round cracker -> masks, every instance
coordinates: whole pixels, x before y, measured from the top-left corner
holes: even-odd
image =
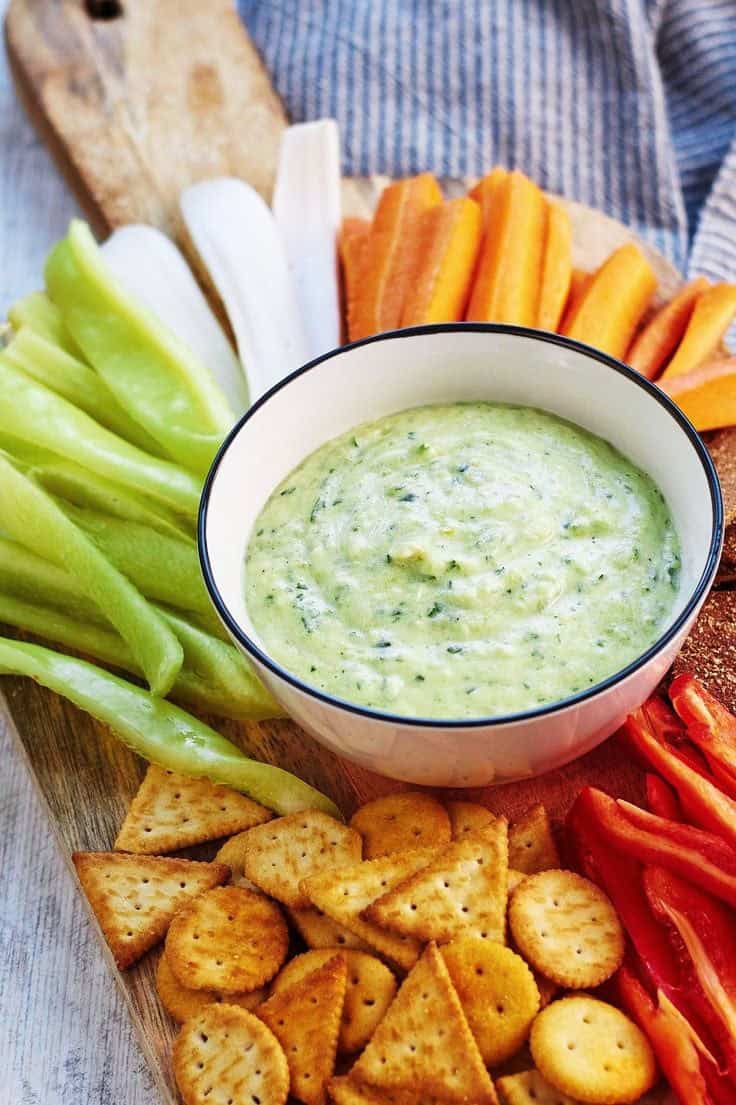
[[[451,824],[447,811],[438,801],[426,793],[415,791],[409,791],[389,795],[373,800],[356,811],[349,823],[363,838],[363,857],[368,860],[411,849],[442,846],[451,840]]]
[[[591,1105],[627,1105],[638,1100],[654,1083],[657,1077],[657,1066],[650,1044],[639,1028],[617,1008],[584,994],[576,994],[555,1001],[539,1014],[531,1028],[530,1049],[536,1066],[545,1079],[562,1092]]]
[[[262,986],[274,976],[286,958],[288,947],[288,930],[278,905],[260,894],[240,887],[226,886],[202,894],[174,917],[166,937],[166,956],[172,971],[181,984],[194,989],[214,990],[226,994],[252,991]]]
[[[340,1053],[352,1053],[362,1049],[366,1045],[392,1001],[396,992],[396,981],[389,968],[374,956],[360,951],[334,948],[328,949],[313,949],[296,957],[286,964],[272,984],[272,992],[277,993],[289,988],[333,958],[340,951],[345,955],[347,966],[347,985],[343,1007],[338,1047]]]
[[[175,1079],[185,1105],[224,1105],[228,1102],[257,1102],[261,1105],[285,1105],[289,1089],[289,1070],[282,1048],[269,1028],[251,1013],[237,1006],[223,1004],[210,1006],[184,1024],[174,1043],[172,1059]]]
[[[209,1005],[225,1002],[236,1005],[251,1011],[258,1007],[266,998],[265,990],[260,989],[241,994],[231,994],[226,997],[214,991],[192,989],[182,986],[174,974],[164,952],[159,959],[156,972],[156,986],[159,997],[167,1013],[175,1020],[181,1023],[196,1015]]]
[[[522,958],[509,948],[473,935],[466,935],[455,939],[440,950],[469,1025],[486,1066],[494,1066],[511,1057],[524,1044],[540,1005],[540,997],[532,972]]]
[[[512,895],[509,910],[509,923],[514,942],[531,966],[559,985],[575,989],[596,987],[610,977],[620,966],[624,956],[624,932],[615,909],[608,898],[595,884],[573,872],[551,869],[526,877]]]

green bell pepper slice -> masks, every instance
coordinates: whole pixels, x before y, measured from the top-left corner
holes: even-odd
[[[39,554],[74,576],[86,594],[91,599],[128,644],[152,689],[162,696],[170,690],[182,663],[183,655],[181,645],[169,627],[128,579],[113,566],[90,539],[67,516],[47,493],[0,456],[0,525],[6,534],[33,552]]]
[[[320,809],[338,818],[339,810],[329,798],[292,774],[276,767],[249,759],[232,743],[205,724],[178,707],[91,664],[36,645],[0,638],[0,672],[27,676],[63,696],[107,726],[127,745],[150,762],[183,774],[205,778],[240,791],[282,815],[310,808]]]
[[[147,597],[181,609],[207,614],[212,613],[212,605],[203,581],[195,542],[180,535],[175,537],[156,531],[149,526],[113,517],[94,511],[78,508],[66,502],[59,502],[60,506],[72,521],[83,530],[105,556],[121,572]]]
[[[92,368],[28,327],[22,327],[2,351],[2,358],[82,410],[101,425],[144,451],[160,457],[164,454],[158,443],[123,410],[102,380]]]
[[[68,237],[56,246],[47,260],[45,274],[49,295],[61,311],[64,324],[121,405],[178,463],[204,476],[224,436],[233,424],[234,416],[225,397],[208,368],[144,306],[127,293],[112,274],[87,225],[75,219],[70,226]]]
[[[29,465],[28,474],[51,494],[83,509],[88,509],[120,519],[145,525],[156,531],[174,538],[192,539],[194,532],[193,524],[164,505],[146,496],[89,471],[74,463],[61,459]]]
[[[109,626],[98,606],[87,596],[74,577],[61,568],[7,537],[0,536],[0,590],[31,603],[40,603],[44,606],[53,608],[81,619],[85,622]]]
[[[45,292],[38,291],[30,294],[14,303],[8,311],[8,319],[15,331],[26,327],[63,349],[72,356],[79,357],[80,351],[64,326],[59,309],[51,301]]]
[[[41,448],[79,464],[84,468],[151,497],[190,517],[196,516],[201,489],[199,480],[189,472],[168,461],[153,457],[109,431],[64,399],[0,358],[0,434],[26,442],[36,449]]]
[[[183,648],[184,662],[168,697],[204,712],[235,720],[261,720],[284,716],[283,710],[260,682],[236,649],[210,637],[163,608],[157,608],[176,634]],[[84,621],[74,614],[10,594],[0,586],[0,622],[76,651],[126,672],[139,676],[143,673],[126,643],[108,626]]]

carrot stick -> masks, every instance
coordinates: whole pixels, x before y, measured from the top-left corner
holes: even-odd
[[[722,283],[715,285],[703,292],[696,302],[686,330],[677,350],[662,374],[662,378],[670,378],[690,372],[709,358],[714,352],[729,326],[736,312],[736,285]]]
[[[627,355],[627,363],[649,379],[655,379],[666,362],[674,353],[686,330],[697,299],[709,286],[708,281],[701,276],[683,286],[680,292],[661,308],[644,327],[634,341]]]
[[[564,332],[570,337],[591,345],[615,357],[621,357],[625,354],[637,325],[645,311],[657,284],[655,274],[640,248],[632,242],[617,249],[597,270]]]
[[[415,261],[414,243],[417,219],[425,211],[442,202],[442,193],[433,174],[425,173],[418,176],[394,182],[385,189],[379,201],[366,244],[359,287],[357,291],[350,338],[355,339],[398,327]]]
[[[345,218],[342,223],[338,238],[338,249],[341,267],[344,305],[347,322],[347,335],[351,341],[354,337],[354,317],[358,292],[361,282],[361,270],[364,251],[371,225],[368,220],[357,218]]]
[[[506,175],[498,186],[498,195],[490,211],[469,306],[466,317],[471,320],[492,321],[533,326],[537,315],[546,219],[546,204],[543,194],[530,180],[517,170]]]
[[[431,208],[420,217],[417,226],[417,247],[418,259],[402,314],[401,325],[408,326],[436,322],[461,320],[464,316],[481,239],[481,210],[478,204],[469,198],[459,198]]]
[[[716,429],[736,424],[736,357],[728,357],[705,364],[689,373],[679,374],[670,379],[660,378],[659,385],[678,405],[686,416],[691,420],[698,431]]]
[[[536,323],[537,328],[555,331],[559,325],[571,286],[572,268],[571,250],[572,242],[572,232],[569,214],[563,206],[556,202],[548,202],[547,231],[543,257],[541,285]]]
[[[593,278],[594,274],[573,267],[571,274],[570,286],[561,322],[558,324],[557,332],[565,333],[570,324],[579,305]]]
[[[479,180],[469,193],[469,198],[473,199],[480,205],[482,216],[482,223],[485,229],[488,224],[491,212],[497,204],[502,183],[509,175],[507,171],[498,165]]]

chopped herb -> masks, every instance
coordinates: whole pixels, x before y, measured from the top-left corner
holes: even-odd
[[[359,443],[356,437],[353,436],[351,439],[351,443],[353,447],[358,448],[359,448]]]
[[[315,673],[317,670],[316,666],[312,665],[310,667],[310,672]]]
[[[463,651],[462,647],[458,645],[449,645],[446,651],[451,654],[457,654]]]
[[[315,502],[312,508],[310,515],[310,522],[314,523],[319,512],[324,509],[326,504],[324,498],[318,498]]]
[[[495,574],[499,575],[503,574],[505,570],[505,566],[498,566],[495,570]]]
[[[340,498],[337,498],[333,500],[331,505],[334,507],[342,503],[344,499]]]
[[[443,609],[443,605],[436,600],[432,607],[428,612],[427,616],[430,618],[434,618],[441,613]]]
[[[292,486],[287,488],[280,492],[281,497],[286,496],[293,494],[296,490],[296,486]]]
[[[411,502],[415,501],[417,497],[416,494],[410,492],[400,497],[399,502]]]
[[[459,570],[460,566],[459,562],[455,559],[451,559],[447,566],[447,570],[450,571]]]
[[[413,440],[416,438],[416,433],[415,431],[411,431],[407,433],[407,435],[408,439]]]
[[[467,471],[469,467],[469,464],[465,463],[462,464],[457,466],[457,472],[459,473],[463,473]]]
[[[298,582],[296,585],[296,589],[301,591],[305,591],[308,589],[306,584],[302,582]]]
[[[391,555],[387,553],[386,556],[386,561],[389,565],[390,564],[394,561],[392,561],[392,557]]]
[[[414,676],[416,682],[421,682],[425,681],[425,677],[420,674],[418,674]]]
[[[383,649],[391,647],[391,641],[386,640],[382,640],[377,642],[375,646],[377,648]]]
[[[260,537],[265,532],[263,528],[262,528],[257,531],[256,536]]]

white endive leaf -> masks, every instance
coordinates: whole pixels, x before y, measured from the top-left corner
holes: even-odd
[[[221,178],[195,184],[184,191],[180,199],[181,210],[190,237],[224,304],[236,339],[239,355],[247,376],[252,403],[272,386],[309,359],[303,324],[287,261],[284,245],[271,210],[252,187],[235,178]]]
[[[310,359],[338,346],[340,342],[340,309],[337,252],[337,236],[341,219],[341,174],[338,124],[334,118],[292,125],[283,132],[273,200],[273,212],[285,245],[287,257],[304,323]]]
[[[225,394],[234,412],[239,416],[248,407],[248,391],[244,372],[223,330],[209,306],[184,257],[174,243],[162,232],[151,226],[136,224],[117,229],[101,247],[106,261],[126,291],[140,299],[179,339],[187,345],[210,370]]]

